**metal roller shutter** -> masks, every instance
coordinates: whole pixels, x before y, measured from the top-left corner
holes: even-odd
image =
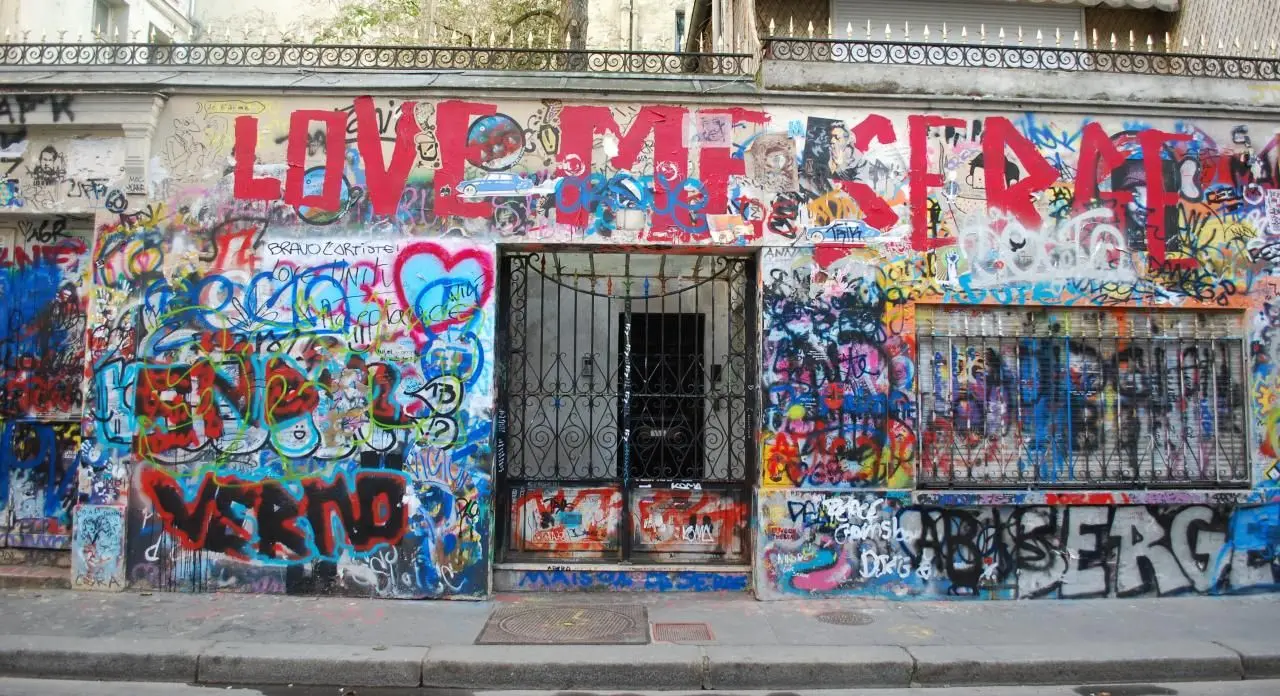
[[[1084,9],[1079,7],[1011,4],[1006,2],[975,2],[946,0],[832,0],[833,28],[838,38],[849,38],[848,25],[852,24],[854,39],[866,38],[867,20],[871,21],[873,40],[884,40],[886,23],[892,28],[891,40],[903,41],[904,22],[910,25],[910,41],[923,41],[922,30],[927,24],[935,41],[939,40],[942,24],[946,23],[951,41],[958,41],[961,27],[968,27],[970,40],[976,44],[980,25],[985,25],[989,42],[994,42],[1000,27],[1004,27],[1008,44],[1016,43],[1019,25],[1023,30],[1024,42],[1034,44],[1037,30],[1042,31],[1047,45],[1052,45],[1055,30],[1060,29],[1064,43],[1070,42],[1073,32],[1079,31],[1084,37]]]

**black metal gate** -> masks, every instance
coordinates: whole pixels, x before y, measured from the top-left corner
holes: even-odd
[[[542,558],[642,561],[728,562],[746,559],[751,477],[755,458],[756,356],[753,258],[738,256],[573,251],[506,254],[502,257],[498,347],[499,401],[497,420],[498,523],[503,560]]]

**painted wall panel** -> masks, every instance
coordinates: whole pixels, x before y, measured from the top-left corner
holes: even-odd
[[[0,545],[30,548],[68,548],[70,541],[81,438],[79,419],[83,412],[85,315],[88,299],[84,289],[91,232],[88,222],[60,216],[12,217],[0,221],[0,418],[5,419],[0,427]]]
[[[65,549],[69,547],[72,530],[72,510],[75,500],[81,437],[79,422],[45,423],[26,421],[6,421],[0,433],[0,545],[27,548]]]
[[[769,487],[856,487],[873,485],[910,486],[916,454],[914,336],[904,302],[889,299],[883,267],[867,256],[839,256],[837,261],[824,265],[821,256],[804,249],[770,248],[765,251],[762,270],[764,331],[764,397],[762,425],[764,486]]]
[[[107,132],[95,131],[66,132],[34,127],[26,129],[24,109],[50,114],[52,121],[74,127],[73,99],[69,97],[52,97],[38,103],[17,103],[9,107],[16,117],[9,119],[13,126],[0,135],[0,163],[4,164],[0,181],[0,211],[8,213],[91,213],[102,210],[121,210],[120,205],[125,200],[119,186],[124,177],[125,143],[121,136]],[[6,120],[0,107],[0,125]]]
[[[78,419],[82,415],[85,321],[88,299],[84,289],[92,234],[88,221],[60,216],[14,217],[0,222],[0,332],[0,415],[13,419],[49,421]]]
[[[740,560],[746,548],[749,507],[739,492],[706,490],[640,489],[632,498],[632,524],[634,548],[641,551],[670,555],[662,557],[677,560],[681,558],[727,561]]]
[[[618,487],[595,487],[550,486],[527,488],[513,491],[512,514],[513,551],[560,552],[570,554],[586,553],[595,556],[618,550],[621,517],[623,513],[622,492]]]

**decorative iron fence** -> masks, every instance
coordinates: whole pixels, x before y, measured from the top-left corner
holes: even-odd
[[[1249,481],[1242,318],[1238,312],[1044,310],[949,308],[922,308],[917,316],[922,454],[918,480],[923,488],[1056,487],[1194,487],[1245,486]]]
[[[690,73],[737,76],[750,74],[753,56],[746,53],[699,53],[609,50],[581,50],[470,46],[386,46],[228,43],[220,44],[69,43],[0,43],[0,67],[139,67],[152,66],[206,68],[284,68],[394,70],[482,70],[676,75]]]
[[[1087,71],[1135,74],[1268,80],[1280,80],[1280,59],[1115,50],[1036,45],[1003,45],[942,43],[824,38],[770,37],[763,41],[764,60],[839,62],[885,65],[901,65]]]
[[[753,356],[751,295],[753,268],[748,257],[564,252],[552,254],[511,255],[503,257],[504,281],[509,301],[504,338],[507,362],[503,392],[503,469],[510,480],[602,483],[613,482],[693,481],[744,484],[751,474]]]

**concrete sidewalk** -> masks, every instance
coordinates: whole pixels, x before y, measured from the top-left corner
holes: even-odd
[[[1271,596],[1132,600],[922,602],[832,601],[761,603],[744,596],[575,594],[501,596],[495,603],[427,602],[248,595],[98,594],[43,590],[0,592],[0,675],[186,682],[210,684],[437,687],[468,689],[821,689],[947,685],[1052,684],[1236,680],[1280,677],[1280,601]],[[477,636],[496,605],[514,603],[522,606],[640,604],[647,609],[649,623],[706,623],[713,640],[685,644],[607,645],[474,645]],[[854,610],[873,620],[865,625],[833,625],[817,620],[819,613]]]

